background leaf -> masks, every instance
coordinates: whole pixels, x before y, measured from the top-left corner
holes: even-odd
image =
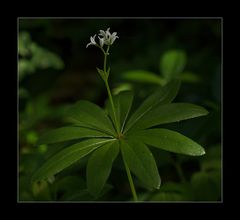
[[[167,51],[162,57],[160,61],[160,70],[165,79],[168,81],[172,79],[177,77],[183,70],[186,64],[186,55],[184,51],[180,50],[169,50],[171,51]]]
[[[91,194],[96,196],[100,193],[104,186],[110,174],[112,168],[112,164],[119,152],[119,146],[118,141],[114,141],[106,144],[103,146],[95,150],[91,155],[88,161],[87,168],[87,183],[88,189]]]
[[[150,201],[191,201],[193,198],[193,194],[191,189],[191,185],[188,183],[179,183],[171,182],[167,182],[163,184],[160,190],[155,191],[148,199]]]
[[[124,72],[121,76],[123,80],[124,79],[130,81],[136,82],[149,83],[157,84],[162,86],[167,82],[159,76],[151,72],[143,70],[131,70],[133,71],[128,71]]]
[[[193,156],[197,156],[205,154],[205,150],[198,144],[192,140],[177,132],[166,129],[159,129],[155,128],[157,129],[149,129],[137,132],[128,136],[129,139],[142,141],[146,144],[165,150],[176,153],[184,154]]]
[[[146,145],[139,141],[133,140],[126,140],[128,141],[121,140],[120,142],[121,146],[122,154],[131,171],[148,187],[153,188],[159,188],[161,183],[160,177],[159,175],[157,166],[154,158],[151,152],[147,147]]]
[[[218,171],[204,172],[198,172],[194,174],[193,175],[191,178],[191,184],[194,191],[195,196],[195,200],[200,201],[216,201],[220,199],[221,191],[221,184],[218,183],[221,181],[221,174],[220,170],[216,170]]]
[[[62,197],[67,194],[75,192],[77,190],[82,189],[84,188],[85,190],[86,186],[85,182],[80,176],[76,176],[68,175],[70,176],[65,176],[56,180],[51,186],[53,195],[54,195],[55,200],[61,200]]]
[[[201,81],[201,80],[200,76],[191,72],[183,72],[182,74],[181,72],[180,78],[182,81],[183,82],[193,83],[197,83]]]

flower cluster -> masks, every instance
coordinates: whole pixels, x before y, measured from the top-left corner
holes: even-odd
[[[106,31],[100,30],[99,37],[98,35],[99,40],[99,44],[97,44],[95,40],[96,36],[96,34],[92,37],[90,37],[90,43],[88,43],[86,47],[91,46],[89,45],[93,45],[103,48],[104,44],[109,46],[113,44],[116,39],[120,37],[117,36],[117,32],[113,32],[112,35],[109,30],[111,29],[109,27]]]

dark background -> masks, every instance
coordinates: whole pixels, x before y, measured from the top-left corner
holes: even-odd
[[[19,200],[53,200],[51,186],[43,186],[44,190],[29,190],[28,179],[34,169],[45,157],[45,147],[39,150],[35,145],[38,138],[44,131],[64,124],[64,113],[66,108],[79,99],[86,99],[104,107],[107,96],[104,85],[96,71],[96,66],[101,68],[103,61],[102,53],[95,47],[86,48],[89,38],[101,29],[106,30],[109,26],[111,32],[117,31],[119,37],[111,48],[109,61],[111,66],[110,85],[113,90],[127,82],[121,76],[125,71],[142,69],[150,71],[159,75],[159,61],[163,54],[169,50],[176,49],[183,50],[187,56],[187,63],[185,69],[195,74],[200,80],[196,82],[183,82],[176,101],[195,103],[207,108],[210,113],[208,116],[166,126],[191,138],[205,147],[207,153],[204,158],[191,158],[168,153],[151,150],[158,161],[159,172],[163,181],[166,185],[165,194],[158,197],[158,201],[188,200],[193,201],[221,201],[221,195],[221,19],[25,19],[21,18],[19,22],[19,34],[24,32],[29,34],[31,41],[60,57],[65,65],[60,69],[50,65],[47,69],[40,66],[30,73],[25,75],[19,82],[19,87],[27,91],[27,95],[19,96],[19,154],[20,162],[19,177],[20,183]],[[116,188],[110,190],[105,196],[104,200],[130,200],[130,195],[127,181],[117,161],[109,182]],[[156,85],[136,82],[129,82],[136,93],[136,105],[156,88]],[[60,200],[63,192],[59,192],[54,199]],[[19,59],[30,59],[31,55],[23,57],[19,54]],[[178,168],[179,164],[184,176],[183,180]],[[141,185],[138,186],[145,197],[146,190],[141,190]],[[191,192],[186,192],[186,188],[192,188]],[[85,175],[80,177],[85,181]],[[68,176],[67,172],[63,175]]]

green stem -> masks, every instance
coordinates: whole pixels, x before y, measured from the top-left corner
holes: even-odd
[[[117,121],[116,113],[115,112],[115,108],[112,97],[110,89],[108,84],[108,80],[106,80],[105,83],[107,90],[109,98],[111,105],[113,111],[114,121],[117,131],[118,135],[120,135],[120,131]]]
[[[136,201],[138,201],[138,199],[134,185],[130,170],[124,158],[124,156],[122,156],[124,163],[127,174],[127,175],[129,182],[131,190],[133,196],[133,200]]]
[[[118,125],[117,120],[115,109],[115,108],[112,97],[111,91],[109,87],[108,80],[107,76],[105,80],[104,80],[107,90],[109,98],[111,105],[113,111],[114,121],[118,135],[120,136],[120,130]],[[109,45],[106,52],[104,52],[104,71],[106,75],[107,72],[106,68],[107,60],[108,52],[110,47]]]
[[[106,67],[107,59],[108,49],[107,52],[104,52],[104,71],[106,74],[107,69],[106,71]],[[109,47],[108,48],[109,50]]]

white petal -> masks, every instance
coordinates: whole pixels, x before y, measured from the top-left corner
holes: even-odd
[[[86,48],[91,45],[93,44],[91,42],[87,44],[86,47]]]
[[[99,38],[99,40],[100,46],[103,47],[104,43],[104,38],[97,37]]]
[[[109,31],[110,29],[109,27],[106,31],[106,37],[108,37],[108,39],[111,35]]]
[[[99,35],[103,37],[107,35],[106,34],[105,31],[101,30],[100,31]]]
[[[120,37],[117,36],[112,36],[111,40],[111,44],[113,44],[116,39]]]
[[[96,34],[92,37],[90,37],[90,40],[93,45],[97,44],[96,43],[95,40]]]

